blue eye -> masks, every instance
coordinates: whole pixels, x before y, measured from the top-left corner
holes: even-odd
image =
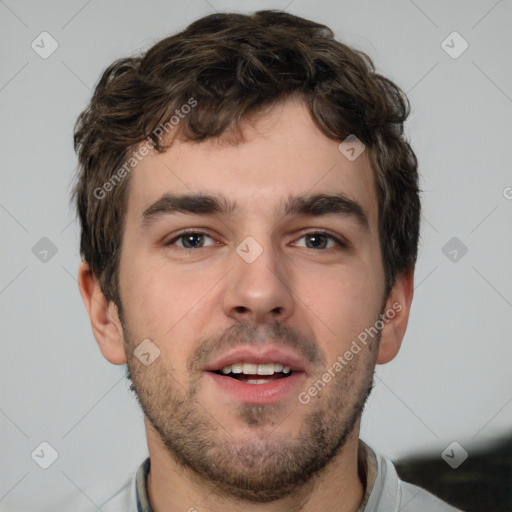
[[[348,247],[345,243],[333,236],[329,234],[322,232],[312,232],[302,236],[299,240],[305,239],[310,241],[305,243],[305,245],[293,244],[296,245],[312,249],[330,249],[337,246],[342,247]]]
[[[338,247],[345,248],[349,245],[342,240],[328,233],[319,231],[321,232],[311,232],[303,235],[297,240],[306,240],[303,244],[296,242],[292,245],[315,250],[328,250]],[[203,232],[191,230],[180,234],[164,244],[166,246],[175,246],[190,250],[199,249],[210,246],[215,245],[216,241],[210,236]],[[206,240],[211,240],[209,244],[205,243]]]
[[[196,231],[189,231],[181,234],[165,244],[166,246],[173,245],[187,249],[196,249],[200,248],[205,247],[204,243],[205,239],[209,239],[213,241],[213,239],[209,236],[204,233]],[[178,241],[182,241],[182,243],[174,244]]]

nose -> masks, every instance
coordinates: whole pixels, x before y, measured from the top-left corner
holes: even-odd
[[[293,315],[294,309],[294,297],[291,289],[283,255],[279,255],[278,251],[274,250],[267,244],[260,255],[253,261],[244,258],[237,252],[233,252],[233,268],[227,275],[228,282],[224,296],[224,311],[226,315],[238,321],[249,321],[255,324],[271,323],[277,321],[283,321]]]

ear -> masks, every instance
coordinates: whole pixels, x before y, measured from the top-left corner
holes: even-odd
[[[414,284],[414,267],[405,272],[398,274],[396,278],[395,283],[387,299],[384,314],[388,318],[384,321],[377,359],[377,364],[384,364],[392,360],[397,354],[400,348],[402,340],[405,334],[408,322],[409,314],[413,296]]]
[[[122,328],[118,313],[117,307],[113,301],[108,301],[101,290],[99,283],[87,262],[82,262],[79,268],[78,277],[79,289],[90,319],[93,333],[100,349],[104,357],[110,362],[118,365],[126,363],[126,356],[124,348],[124,341]]]

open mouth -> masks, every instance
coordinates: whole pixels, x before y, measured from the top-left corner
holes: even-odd
[[[238,357],[228,356],[206,370],[212,380],[212,384],[226,396],[227,403],[231,404],[234,399],[236,403],[253,404],[277,404],[292,400],[295,393],[304,387],[307,377],[305,369],[300,360],[289,356],[285,356],[281,354],[257,356],[250,354],[237,354]]]
[[[268,363],[260,364],[246,363],[240,362],[242,363],[235,363],[218,370],[214,370],[213,373],[227,377],[250,384],[266,384],[273,381],[290,377],[294,373],[289,367],[276,363]]]

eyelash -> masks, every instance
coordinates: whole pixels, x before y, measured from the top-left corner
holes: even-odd
[[[325,249],[311,249],[316,251],[320,250],[325,252],[334,249],[338,249],[340,248],[345,249],[349,248],[349,244],[343,240],[333,235],[328,232],[319,230],[321,231],[313,231],[305,233],[297,240],[299,240],[305,237],[313,235],[321,235],[335,242],[338,247],[332,247]],[[180,233],[172,239],[164,244],[166,246],[172,246],[176,241],[181,239],[186,236],[192,234],[204,235],[209,238],[213,239],[214,238],[202,231],[196,230],[190,229],[192,230],[187,230]],[[190,250],[196,250],[206,248],[204,247],[200,247],[196,249],[177,246],[183,249]]]

